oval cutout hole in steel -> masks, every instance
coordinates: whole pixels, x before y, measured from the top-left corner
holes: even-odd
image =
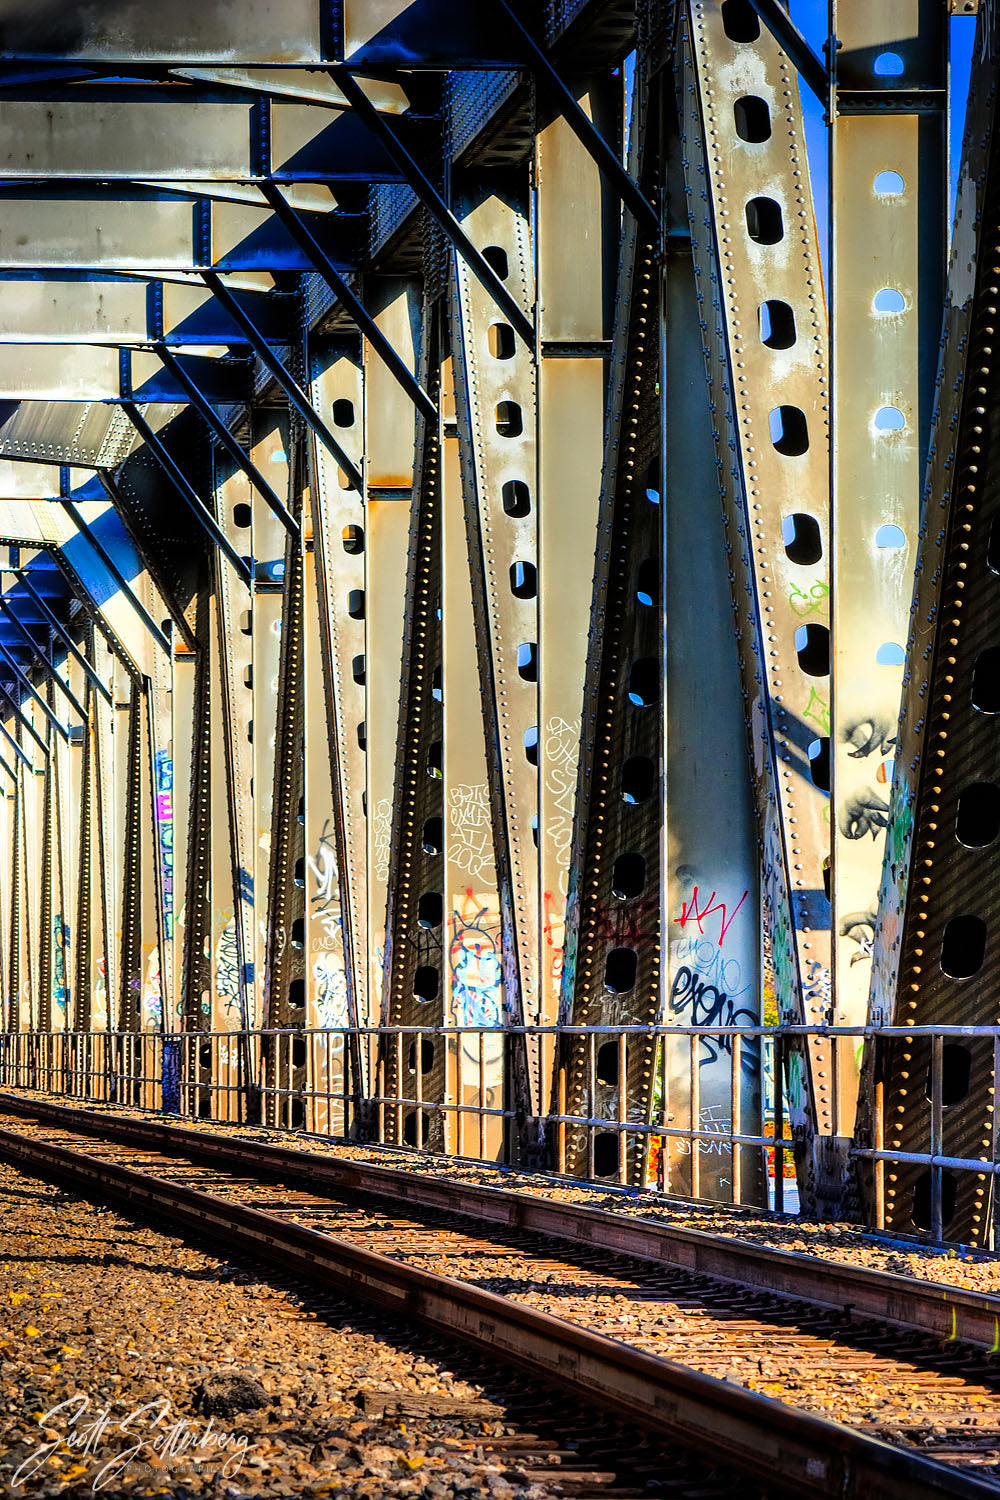
[[[898,667],[905,665],[905,653],[903,647],[894,642],[884,642],[877,649],[875,659],[877,664]]]
[[[769,415],[769,426],[772,443],[776,451],[785,456],[800,456],[809,450],[808,428],[805,414],[798,406],[782,405],[773,409]]]
[[[298,949],[302,949],[304,942],[304,932],[305,924],[304,917],[298,917],[292,922],[290,940],[292,946]]]
[[[366,659],[364,653],[359,653],[352,658],[352,675],[354,682],[360,685],[364,685],[366,678]]]
[[[819,789],[826,792],[830,792],[830,740],[828,736],[824,736],[811,741],[807,750],[810,769],[810,775],[814,785]]]
[[[634,899],[642,894],[646,883],[646,860],[641,854],[634,852],[625,852],[616,858],[613,868],[611,886],[612,894],[617,900],[624,901]]]
[[[342,531],[342,541],[344,552],[351,554],[361,554],[364,550],[364,531],[360,526],[352,524],[344,527]]]
[[[514,356],[516,344],[514,330],[508,323],[494,323],[489,326],[487,338],[490,354],[498,360],[506,361]]]
[[[984,960],[987,931],[985,921],[969,913],[952,918],[946,925],[942,941],[940,964],[944,973],[956,979],[968,978],[978,972]]]
[[[363,751],[367,751],[367,742],[366,721],[362,720],[358,724],[356,729],[357,741],[359,748]]]
[[[657,560],[653,558],[645,558],[640,563],[637,571],[636,590],[637,603],[645,607],[651,607],[656,604],[659,596],[659,570]]]
[[[882,432],[896,432],[903,431],[906,426],[906,420],[902,411],[894,405],[885,405],[877,410],[874,417],[874,424],[877,431]]]
[[[989,647],[980,652],[975,661],[972,674],[972,705],[981,712],[994,715],[1000,711],[1000,647]]]
[[[901,195],[905,188],[905,183],[901,174],[894,170],[885,169],[879,172],[873,180],[873,189],[876,195],[884,197],[892,197]]]
[[[340,428],[348,428],[354,425],[355,419],[355,410],[353,401],[347,398],[341,397],[334,401],[332,407],[333,424]]]
[[[304,1066],[306,1061],[307,1051],[305,1039],[301,1037],[297,1037],[292,1040],[291,1057],[292,1066],[296,1068]]]
[[[534,563],[523,561],[516,561],[510,567],[509,571],[511,592],[516,597],[520,599],[530,599],[537,596],[537,573]]]
[[[986,560],[988,568],[995,574],[1000,574],[1000,512],[997,512],[991,521]]]
[[[635,987],[638,955],[634,948],[622,946],[611,949],[605,959],[604,988],[613,994],[623,994],[629,992]]]
[[[803,513],[795,513],[782,519],[782,534],[786,555],[797,566],[812,566],[819,562],[823,556],[822,535],[819,524],[813,516]]]
[[[732,41],[739,43],[748,43],[756,41],[760,35],[760,24],[758,14],[748,0],[723,0],[721,14],[725,35]]]
[[[285,1126],[290,1129],[303,1128],[305,1117],[304,1104],[301,1098],[295,1098],[286,1101],[284,1112]]]
[[[514,518],[521,518],[527,516],[530,512],[530,494],[527,484],[521,480],[508,480],[502,485],[501,494],[503,509],[506,514]]]
[[[439,703],[443,702],[442,666],[438,665],[433,669],[431,683],[431,694],[433,699]]]
[[[904,71],[903,60],[899,54],[891,51],[885,51],[876,57],[873,64],[873,73],[877,76],[901,76]]]
[[[440,816],[427,818],[423,826],[422,835],[422,849],[424,853],[431,855],[441,854],[443,847],[443,820]]]
[[[761,341],[765,346],[774,350],[786,350],[796,343],[796,334],[794,312],[790,305],[782,300],[773,299],[764,302],[758,306],[758,325]]]
[[[598,1048],[595,1061],[595,1078],[598,1083],[615,1086],[619,1083],[619,1047],[617,1042],[609,1041],[604,1043]]]
[[[506,438],[513,438],[521,435],[523,431],[523,424],[522,411],[519,404],[511,400],[503,400],[497,404],[495,411],[495,420],[496,430],[499,435]]]
[[[509,273],[509,263],[506,251],[501,247],[494,245],[490,245],[483,248],[482,253],[483,257],[500,280],[506,280]]]
[[[881,549],[898,549],[906,546],[906,537],[904,531],[898,525],[887,523],[878,527],[875,536],[876,546]]]
[[[348,592],[347,611],[350,618],[362,621],[365,617],[365,591],[361,589],[353,589]]]
[[[537,642],[528,642],[518,645],[518,675],[526,682],[538,682],[538,655]]]
[[[442,779],[443,771],[443,761],[442,740],[436,740],[429,746],[427,762],[428,775],[433,779]]]
[[[905,311],[906,303],[904,296],[897,288],[883,287],[874,294],[872,305],[873,311],[881,315],[897,315]]]
[[[252,520],[252,509],[249,503],[244,502],[240,502],[233,506],[232,517],[234,526],[239,529],[246,529],[250,527]]]
[[[290,982],[287,994],[288,1005],[290,1010],[298,1010],[304,1008],[305,994],[305,987],[303,978],[297,978]]]
[[[411,1043],[408,1052],[408,1070],[410,1074],[415,1074],[417,1067],[417,1060],[419,1054],[421,1074],[426,1074],[430,1072],[434,1063],[435,1049],[433,1041],[427,1037],[421,1037]]]
[[[538,766],[538,731],[537,726],[532,726],[525,732],[523,741],[526,759],[532,765]]]
[[[828,628],[818,624],[807,624],[796,628],[794,641],[798,662],[802,671],[811,676],[825,676],[829,674],[830,666],[830,637]]]
[[[932,1178],[931,1169],[927,1168],[916,1179],[913,1190],[913,1204],[911,1212],[912,1221],[916,1227],[925,1231],[932,1229]],[[941,1214],[942,1230],[947,1227],[954,1215],[957,1199],[957,1186],[954,1174],[947,1171],[941,1171]]]
[[[405,1144],[415,1148],[423,1147],[428,1137],[429,1129],[429,1116],[425,1109],[409,1111],[404,1119],[403,1130],[403,1139]]]
[[[610,1177],[617,1176],[619,1171],[619,1139],[616,1133],[605,1131],[595,1134],[593,1156],[595,1177]]]
[[[1000,787],[990,782],[970,783],[962,789],[959,795],[956,819],[956,838],[968,848],[982,848],[993,842],[1000,833]]]
[[[736,133],[741,140],[748,143],[763,143],[771,137],[771,119],[769,107],[764,99],[756,95],[745,95],[735,101],[733,108]]]
[[[418,902],[417,920],[420,927],[429,930],[440,926],[443,918],[443,902],[441,893],[436,891],[428,891],[421,895]]]
[[[430,965],[421,965],[414,971],[413,990],[415,999],[425,1003],[431,1002],[437,998],[439,990],[439,971],[437,967]]]
[[[645,756],[633,756],[626,759],[622,767],[621,782],[621,790],[622,800],[628,805],[638,805],[648,800],[653,793],[656,783],[656,768],[652,760]]]
[[[963,1044],[945,1041],[942,1046],[941,1071],[941,1107],[948,1108],[962,1102],[967,1096],[970,1090],[972,1058],[969,1048]],[[933,1058],[929,1065],[925,1091],[927,1100],[933,1100]]]
[[[768,246],[778,243],[783,239],[784,232],[781,208],[777,201],[768,197],[759,196],[747,201],[745,208],[745,214],[748,236],[757,244]]]
[[[658,657],[642,657],[633,662],[629,673],[628,700],[633,706],[640,707],[649,706],[659,701],[661,672]]]

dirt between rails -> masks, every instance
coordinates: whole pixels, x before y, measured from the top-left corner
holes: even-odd
[[[8,1498],[169,1496],[174,1500],[301,1496],[351,1500],[563,1500],[573,1497],[684,1495],[765,1500],[770,1492],[689,1455],[655,1445],[449,1344],[240,1255],[221,1257],[0,1163],[0,1494]]]

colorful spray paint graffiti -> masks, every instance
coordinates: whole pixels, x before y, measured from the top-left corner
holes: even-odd
[[[156,815],[161,873],[163,929],[165,942],[171,940],[173,929],[173,810],[172,801],[173,779],[173,764],[165,749],[155,752],[156,798]]]
[[[215,960],[215,988],[221,1013],[218,1024],[227,1029],[240,1030],[240,998],[237,937],[235,915],[226,922],[217,940]]]
[[[326,818],[314,853],[306,857],[309,883],[310,944],[315,1014],[309,1018],[310,1022],[324,1028],[339,1028],[348,1025],[348,995],[338,866],[333,818]]]
[[[757,1026],[760,1021],[760,1000],[756,981],[759,932],[748,888],[732,895],[695,883],[692,872],[678,871],[679,881],[688,889],[671,924],[681,930],[669,943],[669,991],[665,1020],[666,1026],[721,1027]],[[707,1137],[696,1144],[700,1173],[699,1192],[705,1196],[724,1195],[731,1181],[731,1148],[726,1138],[731,1124],[733,1038],[723,1036],[699,1038],[696,1044],[698,1083],[697,1128]],[[683,1126],[691,1117],[693,1105],[691,1074],[694,1061],[689,1037],[666,1038],[658,1060],[654,1090],[654,1118],[662,1117],[664,1080],[669,1088],[670,1122]],[[691,1143],[677,1137],[667,1142],[652,1138],[647,1180],[684,1190],[692,1153]],[[748,1043],[741,1049],[739,1086],[746,1119],[756,1118],[760,1108],[757,1047]]]
[[[500,1027],[502,1023],[502,931],[496,893],[478,892],[469,887],[462,896],[453,895],[449,920],[449,1007],[445,1018],[446,1024],[462,1027]],[[461,1103],[495,1109],[503,1097],[503,1043],[500,1035],[475,1032],[464,1035],[460,1043],[462,1074]]]
[[[69,999],[67,977],[70,940],[70,929],[60,914],[56,914],[53,924],[53,1023],[56,1029],[61,1029],[66,1022]]]
[[[162,1025],[162,995],[159,948],[154,945],[146,957],[142,987],[142,995],[141,1012],[143,1029],[159,1029]]]
[[[501,924],[495,896],[476,893],[469,887],[461,898],[454,896],[450,922],[449,962],[451,978],[451,1006],[450,1023],[459,1026],[493,1027],[501,1025],[502,997],[502,967]]]
[[[558,716],[546,720],[543,753],[545,789],[550,799],[547,810],[546,842],[553,848],[559,871],[557,891],[543,891],[543,939],[546,949],[552,995],[558,995],[562,977],[568,880],[579,750],[579,731]]]

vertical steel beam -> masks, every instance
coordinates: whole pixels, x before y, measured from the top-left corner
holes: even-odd
[[[831,230],[833,581],[832,803],[834,816],[833,901],[835,1021],[857,1024],[866,1018],[879,879],[883,860],[918,523],[923,464],[926,457],[940,329],[945,227],[947,15],[934,0],[887,0],[874,7],[861,0],[836,0],[831,15],[836,41],[831,148]],[[852,1048],[840,1053],[840,1133],[851,1134],[858,1072]]]
[[[1000,658],[998,548],[1000,537],[997,425],[1000,395],[994,351],[999,282],[996,257],[1000,207],[995,11],[980,11],[960,174],[935,422],[918,541],[918,560],[873,959],[870,1017],[875,1024],[960,1026],[965,1034],[935,1045],[920,1036],[893,1039],[865,1058],[858,1144],[894,1151],[988,1160],[995,1156],[997,1107],[993,1040],[975,1035],[978,1027],[995,1024],[1000,967],[996,937],[1000,916],[1000,846],[997,842],[1000,776],[993,667]],[[865,1211],[892,1232],[944,1233],[954,1242],[990,1245],[993,1189],[988,1176],[890,1159],[875,1168],[863,1162],[859,1173]]]
[[[321,642],[325,655],[331,756],[335,756],[336,800],[341,846],[341,885],[348,966],[348,999],[355,1024],[368,1025],[378,1021],[377,999],[370,994],[367,889],[366,779],[365,753],[357,731],[365,719],[365,686],[355,678],[353,663],[365,656],[365,552],[367,541],[362,495],[351,490],[349,476],[334,463],[322,445],[313,444],[313,472],[316,535],[321,551],[322,584],[326,606],[321,624]],[[363,462],[364,436],[363,406],[364,384],[363,366],[350,347],[338,345],[314,345],[310,352],[310,391],[319,409],[333,419],[334,407],[347,425],[341,429],[355,464]]]
[[[455,380],[480,658],[480,681],[490,766],[489,790],[504,928],[504,1013],[507,1021],[518,1026],[537,1013],[539,977],[539,883],[535,836],[538,813],[538,699],[537,506],[530,503],[537,484],[537,391],[535,365],[527,348],[518,344],[463,260],[455,257],[454,326],[457,332]],[[534,302],[533,250],[527,208],[509,195],[501,197],[469,187],[469,206],[461,210],[462,226],[473,241],[506,266],[507,284],[526,315]],[[526,1116],[532,1109],[526,1079],[514,1082],[524,1090],[514,1107]]]
[[[441,494],[441,648],[443,775],[443,878],[447,926],[442,969],[444,1023],[454,1027],[501,1024],[503,1013],[503,937],[490,802],[485,720],[479,708],[481,685],[460,452],[460,441],[456,419],[453,356],[444,365],[442,387]],[[475,1035],[456,1038],[451,1065],[450,1087],[460,1111],[454,1122],[454,1150],[475,1155],[482,1139],[475,1115],[461,1113],[462,1107],[485,1105],[479,1070],[479,1048]],[[498,1056],[493,1038],[486,1045],[487,1090],[497,1088]],[[496,1137],[483,1145],[496,1147]]]
[[[536,136],[535,160],[539,359],[538,366],[537,582],[538,586],[538,837],[540,928],[537,1004],[525,1013],[525,1020],[551,1027],[558,1018],[590,608],[587,586],[597,542],[606,364],[610,349],[605,328],[609,245],[617,237],[607,219],[600,170],[565,119],[559,117]],[[554,1049],[550,1039],[537,1045],[530,1069],[533,1114],[542,1116],[552,1104]],[[577,107],[590,118],[607,97],[598,90],[583,95]]]
[[[408,554],[415,457],[415,423],[412,403],[366,340],[364,348],[365,396],[365,646],[363,662],[351,664],[353,676],[360,672],[365,684],[364,734],[366,754],[369,995],[380,998],[380,1015],[387,1017],[386,960],[386,923],[389,865],[395,797],[396,746],[400,730],[401,680]],[[419,317],[419,303],[413,283],[391,280],[373,287],[377,302],[376,323],[413,373],[418,355],[414,327]]]
[[[715,433],[753,789],[760,829],[763,885],[775,1010],[767,1019],[823,1024],[830,1007],[829,822],[830,697],[828,435],[829,410],[824,299],[794,67],[767,33],[733,40],[720,7],[695,0],[690,6],[681,95],[681,141],[703,342],[711,385]],[[814,1043],[789,1051],[789,1099],[802,1191],[808,1200],[821,1185],[812,1160],[812,1133],[828,1136],[836,1129],[829,1046]],[[674,889],[671,925],[681,919],[669,982],[681,1014],[697,1015],[692,988],[710,977],[686,962],[685,920],[716,886],[713,878],[704,891]],[[746,950],[721,988],[731,999],[751,957]],[[756,881],[750,877],[730,892],[725,921],[745,888],[752,903]],[[756,1013],[756,981],[750,981],[750,1004],[735,1007]],[[688,759],[682,742],[675,774],[685,775]]]

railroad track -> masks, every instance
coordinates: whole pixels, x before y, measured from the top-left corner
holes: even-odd
[[[0,1154],[27,1170],[69,1181],[77,1191],[110,1197],[345,1287],[374,1302],[493,1351],[658,1433],[690,1445],[798,1495],[879,1496],[1000,1495],[1000,1373],[977,1344],[996,1347],[996,1300],[601,1212],[218,1135],[0,1095]]]

